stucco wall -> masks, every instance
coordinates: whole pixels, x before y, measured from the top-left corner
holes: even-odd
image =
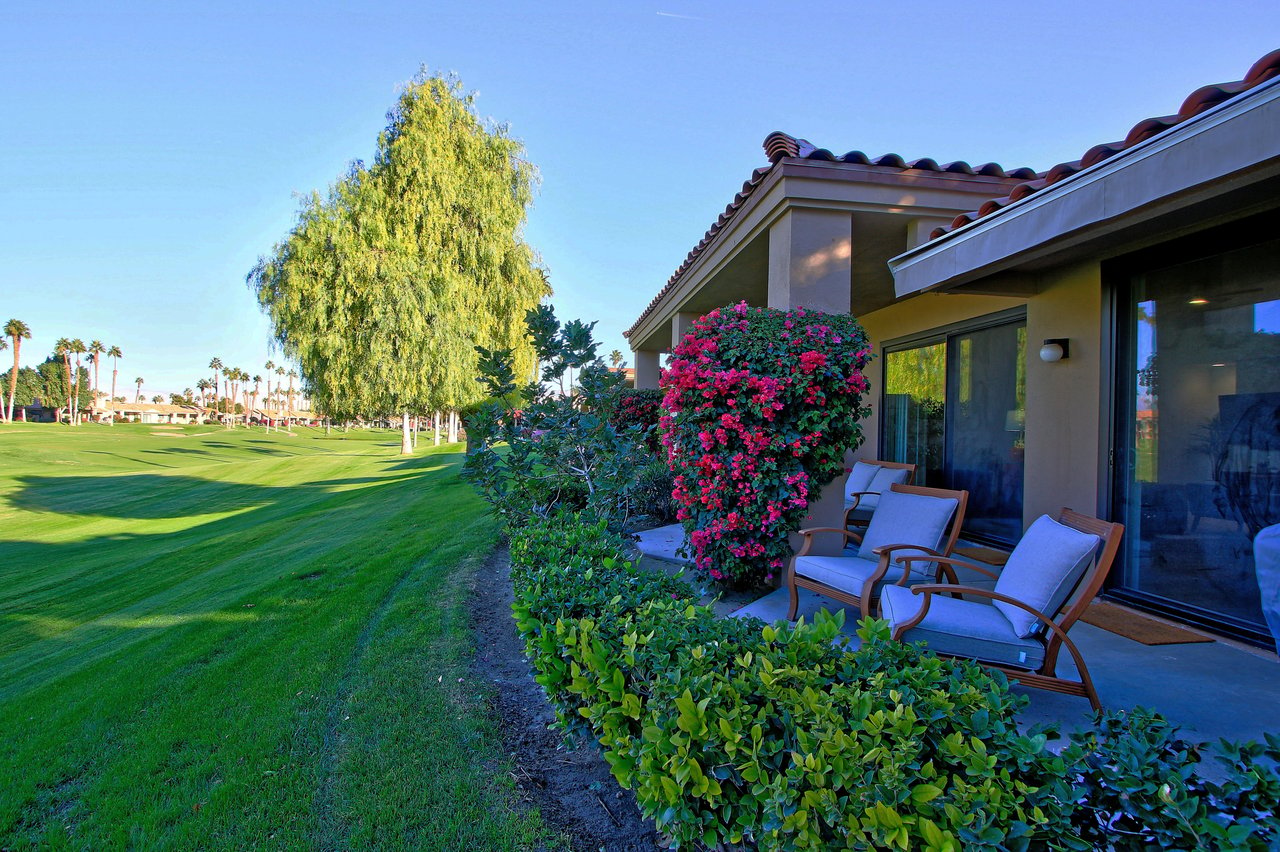
[[[1091,515],[1098,511],[1102,381],[1102,289],[1100,264],[1093,262],[1052,271],[1042,277],[1040,294],[1028,301],[1028,344],[1024,522],[1044,514],[1055,514],[1063,505]],[[1056,363],[1045,363],[1037,357],[1041,342],[1047,338],[1069,338],[1070,358]]]
[[[1054,514],[1064,505],[1089,514],[1098,510],[1102,373],[1102,292],[1099,264],[1090,263],[1043,272],[1038,282],[1038,294],[1029,298],[954,294],[922,294],[859,318],[869,335],[877,354],[868,371],[873,414],[863,422],[864,445],[849,458],[873,458],[879,453],[878,414],[883,373],[883,342],[909,336],[1024,305],[1027,311],[1027,391],[1024,512],[1024,525],[1042,513]],[[1041,361],[1037,353],[1045,338],[1069,338],[1070,358],[1050,365]]]

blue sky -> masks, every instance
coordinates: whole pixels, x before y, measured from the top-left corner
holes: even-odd
[[[18,316],[34,328],[23,363],[41,359],[59,336],[97,338],[123,348],[122,382],[142,375],[146,394],[192,387],[212,356],[254,373],[269,356],[269,330],[244,283],[245,272],[292,226],[298,194],[326,186],[354,158],[368,158],[399,86],[421,67],[454,71],[478,94],[481,113],[508,124],[543,176],[526,234],[549,269],[560,316],[598,320],[604,350],[626,347],[621,336],[764,157],[760,142],[775,128],[835,150],[1045,167],[1122,136],[1140,118],[1174,112],[1188,92],[1206,83],[1239,79],[1253,61],[1280,44],[1280,4],[1162,2],[814,4],[659,2],[636,3],[10,3],[0,38],[0,320]]]

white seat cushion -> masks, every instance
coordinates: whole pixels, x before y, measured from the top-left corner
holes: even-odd
[[[1044,663],[1045,647],[1039,638],[1020,637],[1003,613],[994,606],[976,600],[961,600],[935,593],[932,597],[929,610],[923,621],[902,636],[904,642],[924,642],[927,649],[939,653],[1033,670],[1037,669]],[[881,612],[892,630],[915,616],[923,605],[924,595],[913,594],[909,588],[888,585],[881,592]]]
[[[795,560],[795,571],[797,575],[807,578],[852,595],[861,595],[865,584],[878,565],[878,560],[868,560],[853,556],[801,556]]]
[[[1091,562],[1101,538],[1062,524],[1043,514],[1029,528],[1010,555],[995,587],[996,592],[1023,602],[1053,618],[1075,588]],[[997,601],[994,606],[1002,612],[1020,637],[1029,637],[1041,631],[1042,625],[1031,613],[1009,604]]]

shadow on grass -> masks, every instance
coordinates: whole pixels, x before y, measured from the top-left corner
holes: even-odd
[[[450,466],[429,458],[412,469],[397,471],[379,465],[386,473],[275,486],[227,482],[180,475],[16,476],[16,489],[7,496],[12,506],[34,512],[109,519],[132,525],[108,532],[95,525],[98,534],[61,542],[19,540],[30,532],[12,526],[0,531],[0,700],[47,678],[46,666],[68,653],[97,658],[117,647],[121,633],[145,634],[193,620],[256,620],[227,610],[258,584],[286,577],[328,588],[359,562],[327,564],[320,555],[364,538],[374,549],[383,521],[401,514],[412,501],[426,499],[450,479]],[[196,520],[186,527],[173,522],[186,516]]]
[[[131,475],[18,476],[14,480],[18,488],[8,497],[12,505],[25,510],[63,514],[135,519],[169,519],[238,511],[283,502],[293,502],[298,495],[325,493],[339,486],[395,484],[450,467],[440,457],[429,455],[386,465],[385,475],[319,480],[291,486],[264,486],[178,475],[169,476],[146,473]],[[202,452],[198,450],[174,449],[156,452]]]

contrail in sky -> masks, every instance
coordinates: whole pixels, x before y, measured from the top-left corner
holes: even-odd
[[[662,11],[657,11],[656,15],[661,16],[689,20],[705,20],[700,17],[680,14]]]

